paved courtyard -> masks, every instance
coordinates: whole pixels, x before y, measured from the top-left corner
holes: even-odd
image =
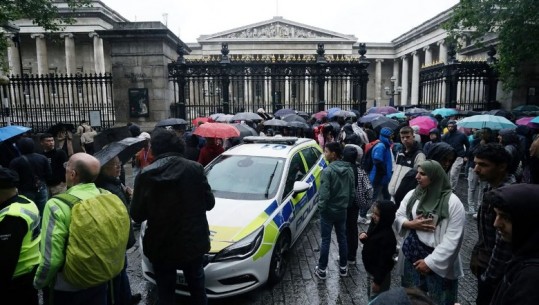
[[[358,250],[358,265],[350,268],[349,277],[339,278],[337,261],[338,257],[337,244],[334,234],[331,246],[328,279],[320,280],[315,276],[313,271],[318,260],[320,240],[319,219],[317,214],[311,221],[301,238],[296,243],[290,253],[290,261],[289,268],[282,282],[272,287],[264,287],[240,296],[216,300],[210,300],[209,304],[232,304],[236,305],[247,304],[273,305],[296,304],[352,304],[363,305],[368,304],[366,272],[361,262],[361,249]],[[469,269],[470,254],[477,237],[477,223],[471,216],[467,215],[464,241],[461,250],[465,276],[459,280],[459,303],[464,305],[475,304],[476,286],[476,281]],[[129,265],[129,275],[133,292],[142,293],[143,297],[141,304],[154,304],[156,299],[156,290],[154,286],[143,279],[140,264],[140,255],[138,245],[131,249],[128,255]],[[467,182],[465,177],[461,177],[457,191],[457,195],[465,202],[467,193]],[[393,270],[392,287],[399,287],[400,279]],[[189,304],[187,298],[180,297],[177,304]],[[367,225],[361,225],[360,229],[367,230]]]

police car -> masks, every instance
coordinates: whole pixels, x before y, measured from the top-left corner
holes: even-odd
[[[205,267],[206,290],[209,298],[227,297],[247,292],[267,283],[274,284],[281,280],[287,270],[287,253],[305,228],[316,211],[316,201],[321,173],[326,164],[322,151],[315,141],[311,139],[290,137],[246,137],[243,144],[234,147],[226,151],[206,166],[205,171],[216,200],[215,207],[207,213],[210,230],[211,247]],[[155,283],[151,264],[143,254],[142,268],[145,279]],[[178,294],[188,295],[187,285],[182,272],[178,271],[176,290]]]

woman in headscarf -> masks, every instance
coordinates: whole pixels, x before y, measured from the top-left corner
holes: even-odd
[[[465,220],[465,213],[463,205],[459,198],[451,190],[451,186],[447,175],[442,166],[437,161],[427,160],[419,164],[416,177],[418,184],[415,190],[410,191],[402,201],[396,214],[395,227],[398,233],[405,238],[399,254],[399,270],[402,276],[402,286],[419,288],[426,292],[439,305],[453,305],[456,301],[458,290],[458,277],[463,275],[459,252],[462,243]]]

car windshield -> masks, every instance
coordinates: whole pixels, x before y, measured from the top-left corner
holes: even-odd
[[[274,197],[278,191],[285,162],[286,159],[270,157],[246,156],[239,155],[227,156],[221,155],[206,171],[208,181],[216,197],[229,199],[252,200],[263,200]]]

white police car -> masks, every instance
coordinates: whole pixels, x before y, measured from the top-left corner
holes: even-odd
[[[207,213],[210,228],[211,248],[205,268],[206,290],[209,298],[225,297],[247,292],[267,283],[273,284],[279,282],[284,275],[287,267],[287,253],[309,222],[316,210],[316,202],[321,172],[326,166],[322,151],[314,140],[303,138],[284,137],[280,138],[262,137],[246,137],[243,144],[230,148],[204,168],[216,199],[215,207]],[[142,267],[145,278],[155,283],[150,261],[143,255]],[[178,270],[177,293],[187,295],[188,291],[182,272]],[[141,237],[144,231],[143,225]]]

